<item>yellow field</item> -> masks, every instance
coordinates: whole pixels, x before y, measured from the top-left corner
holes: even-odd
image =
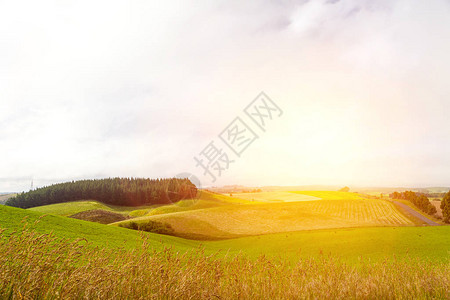
[[[226,205],[218,207],[176,212],[133,219],[133,221],[143,223],[149,220],[157,221],[169,224],[175,231],[177,235],[192,238],[216,239],[243,236],[317,229],[355,227],[390,226],[402,226],[415,225],[411,221],[397,210],[390,202],[378,199],[366,199],[357,194],[333,192],[302,192],[314,197],[320,197],[325,200],[269,203],[257,202],[240,205]]]
[[[364,196],[357,193],[348,192],[330,191],[293,191],[289,193],[293,193],[302,195],[306,195],[320,198],[324,200],[357,200],[366,199]]]
[[[269,192],[247,193],[233,193],[231,196],[251,201],[268,202],[287,202],[308,201],[319,200],[322,198],[304,194],[294,193],[296,192],[278,191],[274,192]]]

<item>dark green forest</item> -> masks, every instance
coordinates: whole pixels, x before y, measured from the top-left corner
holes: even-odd
[[[428,198],[423,194],[417,193],[410,191],[407,191],[403,192],[395,192],[391,194],[390,193],[390,198],[407,200],[411,202],[417,207],[424,212],[431,215],[435,214],[437,211],[435,207],[431,204]]]
[[[122,206],[135,206],[172,203],[183,199],[194,198],[197,193],[197,187],[188,179],[180,179],[176,178],[160,179],[126,178],[110,178],[106,179],[84,180],[61,183],[36,189],[28,192],[22,193],[8,200],[5,204],[11,206],[22,208],[28,208],[45,205],[73,201],[87,199],[92,199],[107,204]]]
[[[450,223],[450,190],[443,198],[441,202],[440,208],[442,209],[443,219],[444,217],[444,222],[449,223]]]

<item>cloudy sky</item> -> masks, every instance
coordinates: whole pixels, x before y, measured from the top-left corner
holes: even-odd
[[[375,186],[450,186],[450,2],[445,0],[358,1],[354,0],[322,1],[78,1],[62,0],[22,1],[0,1],[0,191],[27,191],[33,178],[35,187],[67,180],[116,176],[151,177],[168,177],[188,171],[199,177],[204,186],[233,184],[266,185],[336,184]],[[234,157],[217,136],[238,116],[250,126],[254,126],[242,111],[262,90],[284,111],[282,115],[269,122],[265,132],[252,127],[259,138],[239,157]],[[212,141],[235,161],[213,182],[193,160]]]

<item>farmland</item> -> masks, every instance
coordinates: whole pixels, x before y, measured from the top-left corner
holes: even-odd
[[[375,261],[380,261],[395,255],[400,258],[408,256],[423,259],[430,259],[436,262],[447,260],[450,249],[450,226],[430,227],[383,227],[310,230],[253,236],[213,241],[201,241],[189,240],[181,238],[131,230],[115,226],[110,226],[63,217],[43,214],[29,210],[0,206],[0,228],[6,229],[1,236],[6,237],[15,231],[21,231],[24,227],[28,231],[40,234],[47,234],[51,232],[59,239],[71,241],[78,239],[83,239],[94,247],[117,249],[134,249],[140,245],[144,237],[153,249],[160,250],[165,247],[169,247],[178,252],[184,252],[201,247],[208,255],[215,254],[221,255],[243,253],[250,258],[256,258],[262,255],[273,257],[282,257],[291,261],[301,258],[318,258],[324,255],[331,255],[344,261],[354,263],[363,257]]]
[[[450,226],[417,227],[389,201],[367,198],[361,194],[317,191],[275,193],[276,201],[271,201],[270,194],[258,195],[258,201],[251,198],[215,194],[203,191],[197,199],[183,200],[174,204],[142,207],[126,207],[106,205],[92,200],[69,202],[27,209],[0,206],[0,261],[5,267],[0,270],[0,297],[50,298],[61,297],[71,299],[80,297],[95,298],[137,298],[163,294],[169,297],[208,297],[213,294],[225,298],[236,296],[254,298],[290,298],[299,293],[313,297],[324,296],[340,298],[394,297],[415,298],[431,297],[447,298],[450,285],[448,278],[450,242]],[[176,231],[176,237],[127,229],[117,226],[131,221],[144,223],[150,220],[170,224]],[[77,212],[88,215],[99,211],[108,212],[133,219],[107,225],[67,218]],[[414,287],[404,284],[405,280],[414,281]],[[293,201],[293,196],[303,200]]]
[[[413,222],[398,211],[392,203],[378,199],[368,199],[352,193],[328,192],[302,192],[307,197],[315,197],[313,201],[301,201],[291,202],[292,197],[288,197],[288,202],[281,202],[282,200],[272,203],[262,202],[254,202],[250,204],[232,205],[154,215],[149,215],[134,219],[133,222],[142,223],[151,220],[169,224],[175,231],[178,236],[189,238],[208,239],[229,238],[283,232],[332,228],[387,226],[413,226]],[[126,225],[129,221],[122,221],[114,225]]]
[[[321,198],[308,195],[283,191],[279,191],[275,192],[266,192],[244,193],[235,193],[231,196],[251,201],[266,202],[288,202],[307,201],[320,200]]]
[[[17,194],[0,194],[0,205],[4,204],[9,198],[14,196]]]

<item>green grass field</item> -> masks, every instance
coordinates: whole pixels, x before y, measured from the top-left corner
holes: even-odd
[[[155,249],[169,247],[178,252],[184,252],[194,249],[203,248],[206,253],[212,254],[217,253],[221,255],[242,253],[252,258],[264,255],[291,260],[295,260],[299,258],[319,257],[330,254],[345,261],[355,263],[361,258],[379,261],[387,257],[402,257],[408,256],[435,261],[441,261],[449,258],[450,252],[450,226],[430,227],[388,227],[311,230],[297,232],[262,235],[217,241],[197,241],[168,236],[136,231],[119,227],[105,225],[58,216],[46,215],[29,210],[0,206],[0,228],[8,229],[1,235],[6,238],[12,231],[23,230],[25,218],[29,229],[41,234],[53,232],[58,238],[73,240],[82,238],[98,247],[133,249],[142,243],[142,237],[147,238],[151,246]]]
[[[45,215],[37,211],[0,206],[0,299],[122,299],[157,298],[199,298],[290,299],[300,296],[307,298],[355,298],[446,299],[450,297],[448,273],[450,262],[450,226],[426,227],[372,227],[324,229],[257,235],[214,241],[201,241],[137,231],[116,226],[104,225],[51,214]],[[379,226],[403,221],[389,202],[376,199],[363,199],[334,194],[328,195],[334,199],[292,202],[235,202],[227,198],[215,202],[216,194],[208,194],[212,199],[195,202],[186,202],[155,208],[143,208],[156,210],[158,214],[141,218],[162,218],[189,215],[188,219],[180,219],[180,225],[217,238],[232,234],[211,227],[212,217],[218,218],[214,224],[225,225],[224,229],[236,228],[235,224],[260,232],[263,222],[271,222],[279,227],[274,230],[294,230],[293,224],[305,223],[309,226],[326,221],[346,220],[367,226],[374,222]],[[78,209],[96,205],[85,201],[43,208],[56,214],[70,214]],[[204,214],[210,223],[198,219]],[[269,219],[277,211],[277,219]],[[125,213],[129,210],[117,208]]]
[[[365,260],[378,261],[388,258],[396,257],[400,259],[406,259],[414,257],[432,261],[447,261],[450,257],[450,226],[441,226],[439,227],[382,227],[337,229],[315,230],[264,235],[217,241],[205,242],[209,249],[215,249],[223,251],[230,249],[248,254],[253,257],[260,255],[267,255],[292,260],[302,257],[321,257],[330,255],[346,262],[355,263],[361,259]]]
[[[53,215],[47,215],[34,211],[4,206],[0,206],[0,227],[6,229],[5,235],[14,230],[22,230],[26,222],[32,230],[42,234],[53,232],[58,238],[71,239],[83,238],[91,242],[94,246],[119,248],[122,247],[131,249],[141,243],[141,235],[143,234],[155,242],[154,244],[156,248],[163,248],[164,246],[170,246],[182,250],[198,245],[197,242],[166,236],[149,233],[143,233],[136,231],[118,227],[113,227],[91,222],[83,221],[65,217]],[[37,224],[34,223],[39,220]]]
[[[3,234],[23,228],[24,217],[36,232],[43,233],[53,232],[57,237],[69,239],[84,238],[95,246],[132,249],[141,243],[143,236],[149,239],[156,248],[170,247],[181,252],[201,247],[208,253],[237,253],[242,252],[254,258],[259,255],[280,256],[291,260],[300,257],[318,257],[329,254],[340,257],[347,261],[355,261],[361,257],[379,260],[386,256],[397,255],[401,257],[409,256],[439,260],[450,256],[450,227],[411,227],[415,224],[399,212],[390,202],[378,199],[368,199],[359,194],[323,191],[302,191],[300,192],[276,192],[254,193],[261,198],[257,201],[251,201],[252,193],[245,193],[245,199],[205,192],[196,200],[186,200],[175,204],[149,207],[116,207],[105,205],[96,201],[80,201],[43,206],[25,210],[10,207],[0,206],[0,226],[8,230]],[[143,216],[131,220],[135,222],[144,222],[153,220],[170,224],[176,231],[178,236],[191,238],[195,240],[155,234],[139,232],[116,226],[109,226],[63,217],[94,209],[100,209],[117,212],[127,215],[139,214]],[[291,201],[298,196],[303,200]],[[272,196],[279,201],[270,201]],[[308,202],[304,199],[315,199]],[[39,223],[31,225],[39,219]]]

